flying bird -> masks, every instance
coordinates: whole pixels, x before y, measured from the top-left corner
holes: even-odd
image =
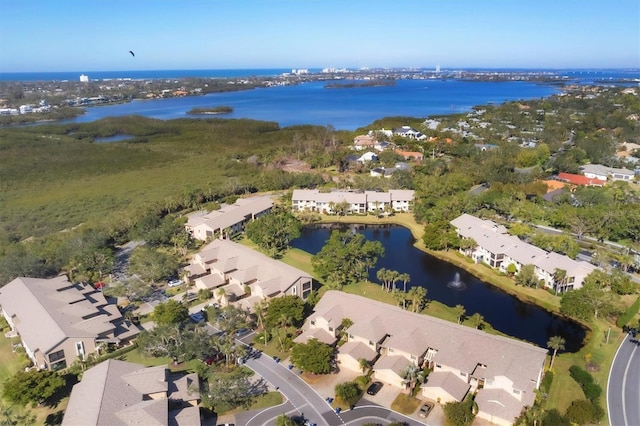
[[[135,56],[134,52],[130,50],[129,52],[134,58]]]

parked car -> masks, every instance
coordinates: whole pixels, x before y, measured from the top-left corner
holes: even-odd
[[[190,319],[194,322],[196,323],[200,323],[205,321],[204,315],[203,314],[198,312],[199,313],[194,313],[190,315]]]
[[[251,331],[246,328],[239,328],[235,333],[236,338],[238,338],[248,333],[249,331]]]
[[[183,284],[183,281],[178,279],[171,279],[169,280],[168,281],[168,286],[171,287],[175,287],[179,286]]]
[[[380,390],[383,387],[383,383],[378,381],[374,382],[368,387],[368,388],[366,392],[369,395],[376,395]]]
[[[432,404],[428,403],[424,403],[421,407],[419,411],[419,416],[425,418],[427,417],[429,413],[433,406]]]

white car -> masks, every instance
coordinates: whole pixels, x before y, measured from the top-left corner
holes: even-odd
[[[168,281],[168,286],[171,287],[175,287],[179,286],[183,284],[183,281],[178,279],[173,279]]]

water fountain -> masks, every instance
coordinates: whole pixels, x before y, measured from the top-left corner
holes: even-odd
[[[459,272],[456,272],[453,280],[447,284],[447,287],[459,290],[462,290],[466,288],[466,284],[460,280],[460,276]]]

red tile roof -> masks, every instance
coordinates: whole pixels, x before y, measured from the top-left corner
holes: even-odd
[[[606,181],[595,178],[589,178],[585,176],[581,175],[566,173],[559,173],[558,176],[560,180],[571,184],[585,186],[604,186],[606,183]]]

